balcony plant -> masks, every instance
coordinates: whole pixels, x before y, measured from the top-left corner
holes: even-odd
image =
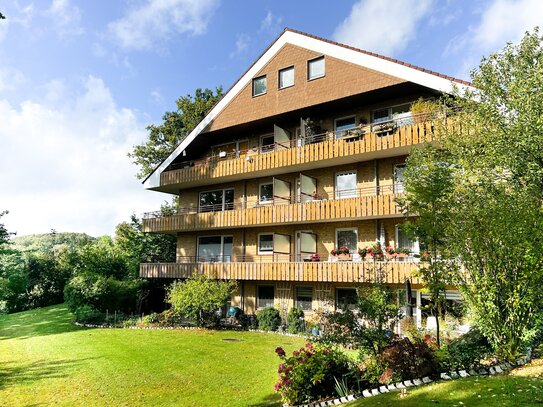
[[[364,260],[369,251],[368,248],[359,248],[358,251],[358,253],[362,260]]]
[[[316,254],[311,255],[311,261],[314,262],[320,262],[321,258],[320,260],[320,255],[318,253],[314,253]]]
[[[418,124],[430,120],[434,119],[439,112],[441,108],[438,104],[430,100],[426,100],[419,98],[416,102],[412,104],[410,110],[413,116],[414,122]]]
[[[379,261],[383,260],[384,256],[381,244],[380,242],[376,242],[369,250],[370,255],[372,256],[375,261]]]

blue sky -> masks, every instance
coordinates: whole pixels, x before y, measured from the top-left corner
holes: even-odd
[[[134,176],[137,170],[126,155],[132,146],[145,140],[147,124],[158,123],[164,111],[175,109],[175,101],[180,95],[191,94],[198,87],[230,86],[286,26],[396,58],[449,75],[469,80],[469,70],[477,65],[482,56],[502,48],[506,41],[518,42],[524,32],[543,22],[543,2],[539,0],[378,0],[339,1],[228,0],[121,0],[117,1],[37,0],[0,1],[0,11],[7,17],[0,22],[0,208],[11,212],[1,220],[17,234],[45,233],[51,230],[85,232],[93,235],[112,234],[116,224],[129,218],[130,214],[155,210],[167,196],[144,190]]]

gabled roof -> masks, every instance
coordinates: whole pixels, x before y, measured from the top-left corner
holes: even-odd
[[[251,66],[234,84],[213,107],[204,118],[187,136],[176,148],[144,181],[144,187],[149,188],[157,188],[160,184],[160,175],[187,147],[198,135],[205,131],[208,126],[228,105],[266,64],[279,52],[284,45],[290,44],[323,54],[392,76],[444,93],[451,93],[455,85],[461,90],[474,86],[469,82],[448,76],[384,56],[328,40],[298,31],[286,28],[283,32],[261,55]]]

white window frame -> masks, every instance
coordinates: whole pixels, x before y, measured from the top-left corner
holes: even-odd
[[[273,195],[273,181],[271,182],[267,182],[261,183],[259,184],[258,195],[258,200],[259,204],[269,204],[273,203],[274,200]],[[271,185],[272,187],[272,196],[270,200],[262,200],[261,197],[261,187],[265,185]]]
[[[257,240],[257,251],[259,255],[272,255],[274,254],[274,250],[273,243],[274,237],[273,239],[274,234],[273,232],[269,233],[268,232],[264,232],[262,233],[258,233]],[[272,237],[272,247],[271,251],[261,251],[260,244],[260,237],[264,235],[271,235]]]
[[[333,246],[337,249],[341,248],[338,244],[338,232],[345,231],[354,231],[356,236],[356,248],[349,248],[351,253],[351,254],[356,253],[357,253],[358,249],[358,228],[356,227],[350,227],[346,228],[336,228],[335,231],[335,243],[334,241],[335,246]]]
[[[233,188],[222,188],[224,189],[218,188],[220,189],[215,189],[203,191],[200,191],[198,195],[198,213],[200,213],[201,207],[201,203],[200,205],[201,199],[201,194],[222,190],[222,206],[220,211],[224,211],[228,209],[225,209],[225,193],[230,190],[234,192],[234,202],[232,202],[232,210],[235,204],[235,189]],[[215,211],[211,211],[209,212],[213,212]]]
[[[337,121],[348,119],[354,119],[354,123],[353,127],[348,129],[344,129],[344,131],[345,131],[356,128],[356,115],[351,115],[349,116],[341,117],[334,119],[334,131],[338,131],[337,128]]]
[[[324,55],[317,57],[311,59],[307,61],[307,80],[309,81],[321,78],[326,76],[326,60]],[[310,65],[311,63],[322,59],[324,64],[323,74],[318,76],[312,77],[310,77]]]
[[[335,199],[340,199],[357,197],[358,193],[358,176],[356,168],[355,170],[347,171],[336,172],[334,176],[334,185],[335,183],[334,193]],[[355,184],[356,184],[353,195],[340,196],[340,190],[338,190],[337,179],[338,181],[338,175],[344,175],[347,174],[354,174],[355,178]],[[348,190],[342,190],[345,191],[350,191]]]
[[[405,170],[406,164],[404,163],[400,163],[398,164],[394,164],[393,169],[393,193],[398,194],[398,193],[402,193],[405,191],[405,187],[403,183],[397,183],[396,176],[396,169],[399,167],[403,167]],[[397,190],[400,185],[401,187],[401,191],[397,191]]]
[[[267,75],[261,75],[252,79],[252,96],[255,97],[263,95],[267,93]],[[255,82],[260,79],[261,79],[264,78],[265,80],[265,88],[264,92],[256,94],[255,91]]]
[[[205,256],[200,256],[199,252],[200,242],[200,238],[219,237],[221,238],[221,248],[219,256],[223,261],[224,259],[224,242],[225,238],[230,237],[232,238],[232,250],[234,246],[234,242],[233,235],[204,235],[202,236],[197,236],[196,255],[196,257],[199,263],[200,258]]]
[[[400,224],[396,224],[395,227],[395,243],[396,249],[400,249],[399,242],[399,234],[398,236]],[[413,249],[413,254],[420,254],[420,244],[418,239],[412,242],[414,243],[410,249]]]
[[[281,89],[285,89],[291,87],[295,85],[295,69],[294,65],[290,66],[285,68],[279,69],[278,74],[278,88]],[[284,72],[288,71],[291,70],[293,71],[293,79],[292,84],[283,86],[281,86],[281,73]]]
[[[259,138],[260,150],[262,153],[266,153],[274,151],[275,147],[275,137],[274,133],[269,133],[265,134],[261,134]],[[264,145],[263,143],[263,139],[268,137],[273,137],[274,141],[272,144],[268,144]]]
[[[393,118],[392,109],[399,106],[407,105],[411,105],[417,101],[409,101],[411,102],[398,103],[393,105],[380,107],[380,108],[371,109],[370,114],[371,124],[379,124],[385,122],[391,121],[395,118]],[[375,122],[374,119],[374,112],[378,110],[384,110],[387,109],[389,118],[390,119],[384,120],[381,122]]]

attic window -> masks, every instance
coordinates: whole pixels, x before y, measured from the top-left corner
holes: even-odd
[[[322,56],[308,61],[308,80],[311,80],[326,76],[325,75],[325,60],[324,56]]]
[[[289,87],[294,85],[294,66],[291,66],[291,67],[279,70],[279,89],[281,89]]]
[[[253,79],[252,90],[252,92],[253,96],[257,96],[265,94],[267,90],[267,80],[266,75],[264,75]]]

